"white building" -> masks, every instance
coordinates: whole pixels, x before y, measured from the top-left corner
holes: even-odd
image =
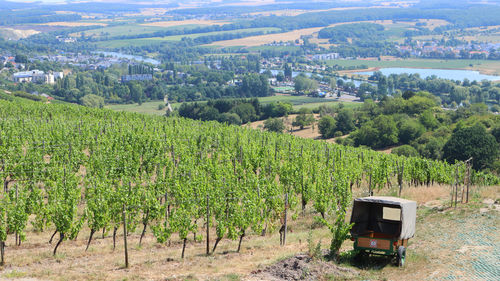
[[[13,74],[13,78],[14,82],[19,83],[33,82],[35,83],[54,84],[55,82],[54,75],[50,73],[46,74],[42,71],[38,70],[32,70],[30,71],[18,72]]]

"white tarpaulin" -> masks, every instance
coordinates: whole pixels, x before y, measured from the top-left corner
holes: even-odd
[[[415,201],[408,200],[394,197],[372,196],[368,197],[358,198],[354,200],[351,222],[355,224],[351,230],[351,235],[354,237],[361,236],[370,231],[381,233],[401,239],[408,239],[414,236],[415,232],[416,218],[416,211],[417,205]],[[383,218],[387,212],[383,209],[393,210],[396,208],[401,210],[400,220]]]

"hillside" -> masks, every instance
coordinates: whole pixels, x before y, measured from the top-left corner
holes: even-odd
[[[69,105],[38,103],[15,98],[11,101],[0,100],[1,153],[4,188],[0,195],[0,240],[7,245],[5,257],[7,268],[5,277],[25,276],[53,279],[56,272],[64,272],[75,262],[93,263],[103,261],[100,266],[73,270],[59,278],[80,279],[83,271],[99,279],[118,278],[131,271],[140,279],[146,276],[155,279],[162,274],[150,266],[158,263],[143,255],[154,252],[158,258],[175,261],[171,264],[214,263],[205,271],[196,273],[180,267],[177,272],[205,279],[217,273],[218,268],[228,274],[231,267],[219,268],[221,261],[241,254],[248,258],[247,268],[239,268],[237,276],[249,274],[266,255],[270,263],[280,255],[287,255],[304,251],[296,243],[302,244],[307,231],[300,222],[314,226],[324,240],[329,240],[328,230],[313,220],[322,216],[328,221],[349,210],[352,197],[367,193],[369,189],[380,194],[397,192],[397,174],[404,182],[404,196],[414,197],[416,191],[427,193],[421,188],[409,188],[408,185],[435,185],[439,183],[448,185],[457,180],[464,181],[465,168],[461,163],[450,165],[444,162],[382,154],[369,150],[342,146],[280,134],[268,133],[211,122],[206,123],[183,119],[149,116]],[[289,245],[271,254],[275,247],[268,244],[276,240],[286,207],[290,223]],[[118,268],[124,267],[120,234],[129,232],[130,269],[122,271]],[[474,171],[472,181],[484,184],[498,179]],[[206,233],[210,234],[210,257],[199,256],[205,247],[197,242],[206,241]],[[445,200],[448,188],[432,188],[438,192],[432,199]],[[53,268],[50,272],[29,269],[42,261],[44,269]],[[226,247],[237,243],[238,252],[233,253]],[[485,189],[495,196],[497,189]],[[335,227],[346,223],[340,220]],[[258,237],[264,231],[266,237]],[[52,245],[45,244],[50,238]],[[143,271],[148,263],[150,269]]]

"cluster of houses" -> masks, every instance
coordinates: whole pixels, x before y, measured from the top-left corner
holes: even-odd
[[[64,76],[63,72],[59,72],[45,73],[44,71],[36,70],[29,70],[31,71],[26,71],[14,73],[12,78],[15,83],[31,83],[50,84],[54,84],[58,79],[62,79]]]
[[[473,58],[484,59],[490,57],[490,55],[495,55],[500,53],[500,43],[489,43],[471,44],[471,43],[454,46],[443,46],[441,42],[437,40],[425,41],[421,41],[417,40],[414,44],[408,45],[396,45],[396,47],[402,54],[406,53],[410,56],[415,57],[444,56],[452,56],[452,58]]]

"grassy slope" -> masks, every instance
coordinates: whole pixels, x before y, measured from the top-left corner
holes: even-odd
[[[276,229],[264,237],[250,232],[243,242],[241,253],[235,253],[238,242],[223,238],[214,256],[204,256],[204,243],[197,243],[189,236],[185,260],[180,259],[182,244],[175,234],[170,246],[157,244],[148,228],[142,247],[138,245],[140,228],[128,237],[131,269],[123,270],[123,240],[120,234],[117,239],[117,249],[113,250],[111,234],[107,234],[106,239],[97,236],[86,253],[85,247],[89,232],[86,225],[77,241],[65,241],[56,258],[50,254],[53,246],[47,243],[51,232],[34,233],[30,224],[27,229],[29,240],[20,247],[11,246],[6,250],[8,266],[0,270],[0,279],[19,278],[53,280],[81,280],[85,279],[102,280],[141,280],[146,279],[157,280],[177,276],[173,280],[245,280],[252,272],[296,254],[308,252],[307,237],[311,230],[314,244],[320,242],[323,249],[327,249],[332,235],[311,218],[316,215],[309,206],[304,217],[299,212],[295,219],[290,220],[286,246],[279,246],[279,235]],[[405,269],[396,268],[389,258],[375,256],[359,260],[352,257],[352,241],[345,241],[340,266],[354,268],[360,274],[353,280],[423,280],[432,276],[432,280],[497,280],[498,274],[495,257],[498,253],[500,237],[495,233],[500,220],[499,212],[490,208],[482,215],[479,208],[489,208],[481,201],[485,198],[500,198],[500,187],[473,187],[472,202],[467,205],[460,203],[457,209],[446,209],[450,187],[444,186],[403,188],[402,197],[414,200],[420,204],[417,213],[416,235],[409,242]],[[375,195],[397,195],[397,186],[393,188],[375,191]],[[361,189],[354,189],[354,197],[363,196],[366,186],[364,182]],[[6,245],[14,245],[12,234]],[[339,280],[332,276],[325,276],[324,280]],[[215,237],[215,228],[210,231]]]

